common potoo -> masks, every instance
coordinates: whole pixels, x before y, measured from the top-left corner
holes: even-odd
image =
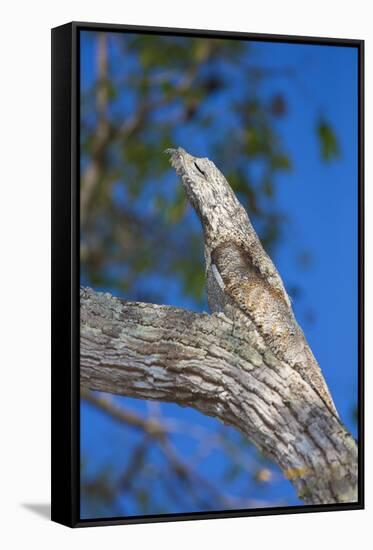
[[[212,312],[222,312],[228,317],[247,325],[256,330],[274,355],[292,366],[316,392],[333,413],[338,414],[318,364],[293,313],[291,303],[279,273],[262,246],[245,210],[238,200],[226,179],[213,162],[206,158],[196,158],[180,147],[177,149],[168,149],[172,165],[180,177],[188,199],[198,215],[203,228],[206,269],[206,285],[209,306]]]

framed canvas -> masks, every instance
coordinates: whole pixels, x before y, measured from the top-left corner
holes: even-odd
[[[71,526],[82,526],[355,509],[364,507],[363,348],[363,41],[86,23],[71,23],[52,29],[52,520]]]

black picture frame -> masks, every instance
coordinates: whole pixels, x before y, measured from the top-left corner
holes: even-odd
[[[200,30],[93,23],[73,22],[52,29],[52,303],[52,439],[51,476],[52,520],[73,527],[204,519],[362,509],[364,508],[364,263],[364,41],[358,40],[247,33],[210,30]],[[359,471],[359,500],[354,503],[225,511],[210,513],[173,514],[153,516],[142,516],[81,520],[79,514],[79,335],[79,94],[79,32],[87,29],[118,32],[222,38],[324,45],[349,45],[357,48],[359,61],[358,128],[358,176],[359,180],[358,199],[358,301],[359,305],[358,328],[359,364],[358,381],[359,394],[358,415]]]

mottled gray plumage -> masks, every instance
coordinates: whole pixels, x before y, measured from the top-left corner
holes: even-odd
[[[180,177],[188,199],[194,208],[201,222],[204,235],[206,270],[206,283],[209,306],[212,312],[223,312],[232,319],[245,323],[252,329],[257,331],[275,356],[285,361],[300,373],[333,412],[337,413],[319,366],[308,345],[301,329],[295,320],[290,301],[280,276],[268,255],[264,250],[245,210],[239,202],[228,182],[212,161],[206,158],[195,158],[180,147],[176,149],[168,149],[171,159],[171,163]]]

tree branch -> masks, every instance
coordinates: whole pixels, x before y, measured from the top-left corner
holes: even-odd
[[[172,402],[191,407],[238,429],[264,453],[275,461],[295,486],[299,495],[308,504],[351,502],[357,501],[357,447],[355,441],[338,419],[296,371],[283,361],[279,361],[257,338],[256,333],[234,323],[222,314],[199,314],[176,308],[151,304],[126,302],[114,297],[84,288],[81,292],[81,310],[80,371],[82,387],[137,398]]]
[[[157,420],[150,418],[149,419],[143,418],[130,410],[124,408],[111,401],[107,398],[94,394],[92,392],[85,390],[81,390],[81,398],[85,400],[88,403],[96,407],[107,414],[112,418],[133,428],[141,430],[152,438],[161,440],[167,435],[167,429]]]

